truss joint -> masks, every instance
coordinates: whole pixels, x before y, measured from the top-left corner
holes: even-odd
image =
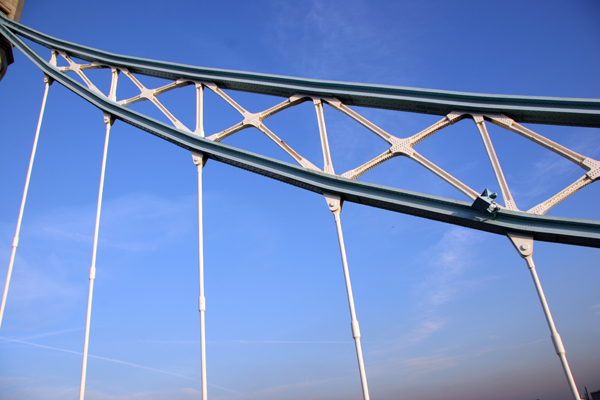
[[[262,125],[262,121],[263,119],[261,113],[254,113],[246,112],[242,115],[244,116],[243,125],[249,125],[258,128]]]
[[[389,150],[393,155],[401,155],[405,156],[410,157],[414,154],[414,150],[412,147],[410,138],[400,139],[390,136],[390,140],[392,145]]]
[[[525,235],[516,233],[512,233],[508,232],[507,235],[511,242],[514,246],[517,251],[522,256],[520,257],[526,258],[532,256],[533,252],[533,248],[534,240],[532,236]]]
[[[328,193],[324,193],[325,199],[329,208],[332,213],[337,214],[341,213],[341,212],[343,201],[339,195],[336,195]]]
[[[600,162],[596,160],[589,158],[585,158],[581,163],[584,168],[588,169],[588,171],[587,176],[593,181],[600,179]]]

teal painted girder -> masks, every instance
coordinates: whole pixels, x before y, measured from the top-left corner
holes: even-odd
[[[168,125],[121,106],[105,97],[90,90],[45,61],[19,38],[16,33],[47,47],[66,51],[69,55],[91,61],[96,61],[142,74],[173,79],[208,80],[216,83],[222,87],[288,97],[297,93],[344,98],[344,94],[356,99],[362,98],[379,99],[380,105],[403,104],[400,95],[380,95],[375,89],[383,91],[412,91],[423,96],[419,101],[435,104],[436,96],[451,96],[475,99],[501,99],[517,110],[521,105],[538,102],[536,107],[522,105],[524,114],[538,115],[537,119],[545,119],[544,114],[569,115],[572,120],[559,120],[567,126],[569,121],[579,121],[573,125],[588,126],[599,126],[600,100],[580,99],[533,98],[517,96],[494,96],[391,87],[308,80],[250,73],[209,69],[116,55],[55,39],[0,17],[0,33],[6,37],[47,75],[100,109],[125,122],[187,149],[203,153],[212,159],[250,171],[320,194],[329,193],[339,195],[347,201],[502,235],[510,232],[531,235],[536,240],[600,248],[600,222],[532,214],[501,209],[494,215],[474,210],[470,203],[347,179],[333,175],[308,169],[208,140]],[[354,87],[363,90],[362,95],[355,98],[351,91],[337,93],[322,91],[319,85],[348,89]],[[492,113],[489,103],[470,103],[477,113]]]
[[[437,90],[306,79],[293,77],[200,67],[119,55],[68,42],[54,38],[12,21],[0,17],[0,24],[15,33],[46,47],[63,50],[72,56],[91,62],[95,61],[116,67],[124,67],[135,73],[174,80],[181,79],[213,81],[221,88],[284,97],[289,97],[296,94],[304,94],[322,97],[336,97],[347,105],[361,106],[429,114],[444,116],[453,111],[464,111],[468,113],[489,114],[504,114],[517,122],[590,127],[600,127],[600,99],[585,99],[482,94]]]

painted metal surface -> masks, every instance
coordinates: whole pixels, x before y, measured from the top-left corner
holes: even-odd
[[[325,194],[325,199],[330,210],[333,214],[335,222],[345,282],[351,320],[351,329],[356,349],[358,366],[364,400],[369,400],[370,398],[362,350],[360,329],[356,314],[354,298],[351,283],[345,245],[341,223],[342,199],[338,196],[329,194]]]
[[[198,305],[200,316],[200,342],[201,364],[202,400],[207,400],[208,396],[207,391],[206,343],[205,320],[206,302],[204,286],[204,248],[203,219],[203,193],[202,176],[203,168],[207,160],[203,154],[192,152],[192,158],[197,170],[198,186],[198,248],[199,270],[199,294]],[[196,85],[196,97],[197,101],[196,114],[197,120],[195,133],[204,138],[203,104],[204,106],[203,85]]]
[[[87,365],[89,345],[89,338],[91,327],[91,316],[94,284],[96,277],[96,266],[99,231],[103,194],[108,148],[110,133],[110,129],[113,121],[109,115],[105,115],[106,132],[101,170],[99,189],[96,214],[95,227],[93,241],[92,259],[89,276],[89,284],[85,331],[82,367],[79,396],[79,400],[84,400],[87,370]]]
[[[594,247],[600,247],[600,222],[542,215],[550,208],[581,188],[600,178],[598,162],[568,149],[520,125],[523,117],[512,118],[506,114],[489,114],[499,110],[490,106],[492,99],[488,95],[452,94],[455,98],[470,99],[469,107],[477,111],[453,111],[428,128],[408,138],[398,138],[386,132],[351,109],[347,104],[357,104],[350,89],[360,87],[363,95],[376,100],[376,107],[394,108],[393,102],[400,101],[378,86],[326,82],[193,67],[116,55],[55,39],[0,17],[0,32],[50,77],[113,117],[160,137],[186,149],[204,154],[208,158],[225,163],[321,194],[328,193],[340,196],[343,200],[503,235],[512,232],[529,235],[536,240]],[[472,118],[481,129],[484,120],[515,132],[577,164],[587,172],[583,177],[550,199],[526,212],[516,211],[517,205],[505,200],[507,207],[498,210],[494,216],[472,209],[471,203],[362,182],[355,179],[365,172],[396,156],[407,157],[425,167],[475,201],[478,193],[418,153],[413,146],[436,132],[464,118]],[[264,120],[270,116],[308,100],[315,102],[318,117],[323,103],[351,117],[390,144],[389,150],[363,165],[338,175],[333,172],[333,164],[329,158],[324,120],[319,119],[326,163],[322,170],[293,150],[265,126]],[[156,98],[159,94],[190,84],[208,88],[224,99],[241,114],[243,121],[204,139],[180,123]],[[533,112],[538,120],[555,121],[551,123],[600,126],[600,99],[580,99],[528,98],[515,96],[495,96],[493,102],[509,105],[501,112],[519,109],[525,114]],[[299,166],[228,146],[219,141],[245,128],[258,128],[292,157]],[[85,76],[84,71],[92,68],[110,68],[125,75],[138,86],[141,94],[130,99],[112,100],[100,92]],[[221,90],[225,88],[290,97],[279,104],[260,113],[249,113]],[[165,113],[174,126],[166,124],[129,109],[126,105],[148,99]],[[155,89],[145,88],[134,76],[132,72],[174,79],[174,83]],[[51,63],[46,62],[19,38],[15,33],[54,49]],[[439,99],[447,92],[423,90],[419,102],[431,94],[428,101],[450,104]],[[75,72],[86,82],[87,87],[68,76],[67,72]],[[91,64],[76,64],[70,57],[94,60]],[[70,64],[59,68],[56,63],[58,55]],[[548,116],[569,115],[564,121]],[[527,105],[539,101],[535,112]],[[499,181],[505,182],[499,168]],[[406,88],[391,88],[399,93]],[[490,151],[492,163],[497,160]],[[318,88],[323,83],[328,89]],[[338,93],[330,90],[335,86]]]
[[[19,241],[20,233],[29,186],[38,144],[44,113],[48,95],[49,88],[52,83],[51,79],[46,76],[44,79],[45,84],[45,88],[42,103],[35,135],[27,173],[26,176],[25,184],[18,216],[16,229],[12,244],[12,248],[5,285],[3,293],[2,301],[0,305],[0,327],[1,327],[3,319],[12,273]]]
[[[203,399],[207,399],[205,334],[205,309],[202,210],[202,169],[206,160],[210,158],[324,195],[335,220],[350,310],[352,335],[355,343],[364,400],[370,399],[367,381],[340,217],[342,201],[348,201],[508,236],[528,266],[548,323],[556,352],[560,359],[574,399],[580,398],[566,358],[564,346],[554,324],[532,257],[534,240],[600,247],[600,222],[544,216],[547,211],[580,189],[600,178],[600,162],[562,146],[519,124],[521,122],[600,127],[600,99],[570,99],[490,95],[324,81],[195,67],[117,55],[59,40],[0,17],[0,34],[4,35],[46,74],[46,99],[49,83],[55,80],[105,112],[106,135],[100,182],[89,287],[80,393],[80,400],[84,399],[93,291],[101,206],[110,127],[116,118],[191,151],[198,175],[199,299]],[[485,123],[494,123],[558,154],[585,170],[586,174],[557,194],[526,212],[520,211],[511,193]],[[504,207],[494,202],[495,193],[483,207],[476,204],[488,191],[481,195],[418,153],[413,147],[438,131],[466,118],[473,120],[481,136],[504,199]],[[325,104],[355,120],[391,146],[387,151],[358,167],[337,176],[330,152],[324,110]],[[356,181],[358,177],[396,156],[406,157],[423,166],[475,202],[470,203]],[[323,155],[323,168],[319,168],[284,142],[264,124],[264,119],[306,101],[312,101],[315,106]],[[409,137],[399,138],[383,130],[354,110],[349,105],[443,115],[440,121]],[[298,166],[231,147],[219,142],[246,128],[257,128],[296,161]],[[241,122],[205,138],[203,126],[203,88],[209,88],[241,114]],[[185,126],[157,98],[161,93],[195,84],[197,119],[194,131]],[[252,92],[287,98],[282,102],[260,113],[249,113],[222,89]],[[113,74],[110,94],[104,95],[85,74],[86,69],[109,68]],[[151,101],[168,119],[173,127],[127,108],[140,101]],[[0,324],[6,298],[35,150],[34,145],[0,314]],[[115,95],[120,72],[141,91],[134,97],[118,100]],[[147,88],[134,75],[139,74],[169,79],[174,82],[155,89]],[[47,63],[15,34],[51,48],[51,59]],[[85,87],[66,74],[75,73],[84,81]],[[80,64],[74,61],[75,56],[90,63]],[[58,66],[60,56],[68,65]],[[41,115],[35,141],[39,135]]]
[[[497,114],[502,113],[519,122],[600,127],[600,100],[525,96],[481,94],[380,85],[372,85],[319,80],[228,70],[198,67],[113,54],[54,38],[3,18],[1,25],[26,38],[48,48],[63,49],[73,56],[87,61],[128,68],[129,72],[169,79],[210,80],[224,89],[245,91],[283,97],[289,97],[299,93],[322,97],[335,97],[349,105],[424,113],[444,116],[457,109],[468,112]]]
[[[533,252],[534,242],[531,237],[509,233],[507,236],[517,251],[526,262],[531,275],[549,328],[551,335],[551,339],[557,355],[558,355],[572,395],[574,400],[580,400],[580,396],[569,365],[566,356],[566,352],[561,337],[558,333],[543,290],[542,286],[537,273],[533,258]]]

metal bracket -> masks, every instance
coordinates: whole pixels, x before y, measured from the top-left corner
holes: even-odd
[[[497,193],[491,192],[486,188],[482,194],[476,198],[471,207],[477,210],[482,212],[486,212],[496,215],[496,211],[500,208],[498,204],[496,204],[494,200],[497,198]]]
[[[109,113],[103,112],[104,119],[104,123],[106,124],[110,124],[111,127],[113,125],[115,121],[115,117]]]
[[[52,85],[53,81],[54,83],[54,79],[52,79],[52,78],[45,74],[44,77],[44,83],[47,83],[48,85]]]
[[[203,153],[192,151],[192,158],[195,165],[198,166],[204,167],[207,161],[208,161],[208,157]]]
[[[594,181],[600,178],[600,162],[590,158],[585,158],[581,164],[585,167],[590,169],[589,170],[587,174],[587,176],[593,181]]]
[[[531,256],[533,252],[533,247],[534,241],[532,236],[530,236],[514,233],[506,233],[511,242],[522,257],[525,258]]]
[[[338,213],[341,212],[343,201],[340,196],[326,193],[324,193],[325,198],[328,206],[330,210],[334,213]]]

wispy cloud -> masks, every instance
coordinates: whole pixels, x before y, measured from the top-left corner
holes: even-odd
[[[600,144],[597,140],[597,132],[590,131],[590,128],[578,128],[578,131],[571,134],[568,140],[567,146],[583,155],[587,157],[592,157],[596,159],[600,158]]]
[[[421,322],[420,322],[419,326],[413,330],[408,339],[411,342],[418,342],[429,337],[436,332],[442,329],[446,324],[445,320],[440,319],[430,318]]]
[[[416,284],[413,290],[413,303],[414,311],[418,315],[416,327],[402,337],[395,340],[391,346],[388,342],[372,353],[384,355],[391,351],[396,351],[413,345],[429,338],[452,323],[452,316],[439,311],[440,307],[460,296],[466,294],[469,288],[475,287],[483,281],[463,277],[478,258],[477,252],[473,250],[481,239],[476,233],[463,228],[454,227],[447,231],[437,244],[417,257],[423,261],[424,267],[429,271],[421,283]]]
[[[228,340],[223,342],[245,344],[347,344],[352,342],[346,341],[286,341],[264,340],[265,341],[257,340]]]
[[[369,364],[368,366],[370,375],[393,375],[402,376],[406,381],[414,380],[429,374],[439,371],[457,367],[464,361],[482,356],[494,351],[488,347],[478,349],[471,350],[457,354],[452,354],[442,351],[435,354],[421,357],[414,357],[410,358],[395,356]]]
[[[509,346],[508,348],[512,349],[527,348],[534,344],[536,344],[550,341],[550,338],[546,337],[547,338],[543,338],[532,341],[524,342],[526,343],[521,343]]]
[[[229,344],[227,343],[236,344],[346,344],[353,343],[350,341],[288,341],[266,340],[209,340],[208,343],[217,344]],[[143,340],[141,341],[146,343],[169,344],[191,344],[196,345],[200,343],[199,340]]]
[[[36,339],[44,337],[54,336],[83,330],[83,327],[78,327],[80,328],[75,328],[69,329],[50,332],[40,333],[42,334],[31,335],[20,339],[18,340],[26,341],[34,339]]]
[[[187,376],[175,373],[168,371],[161,370],[132,363],[120,360],[99,356],[89,354],[88,357],[102,360],[120,364],[140,369],[142,369],[159,373],[178,377],[197,382],[201,382],[200,380]],[[82,353],[80,352],[49,346],[43,345],[26,341],[8,338],[4,337],[0,337],[0,339],[10,342],[28,345],[30,346],[42,348],[50,350],[58,351],[66,353],[78,355],[82,355]]]
[[[511,188],[515,195],[527,204],[527,200],[536,200],[541,202],[557,193],[564,188],[556,184],[557,180],[561,182],[565,182],[565,187],[586,173],[582,170],[578,171],[578,167],[574,164],[565,159],[554,154],[545,154],[534,163],[533,168],[521,178],[517,176],[511,175],[510,180],[512,184]],[[565,179],[570,176],[574,179],[571,180]]]
[[[345,371],[335,377],[320,379],[311,379],[311,375],[306,376],[304,380],[282,385],[279,385],[266,388],[251,393],[249,396],[253,398],[261,398],[265,399],[274,398],[304,398],[325,397],[323,388],[330,386],[332,382],[348,381],[355,377],[356,371],[352,370],[350,371]],[[337,395],[340,396],[339,390]]]
[[[76,307],[77,301],[83,297],[83,287],[79,286],[70,280],[69,273],[65,269],[62,260],[53,254],[43,258],[36,254],[22,256],[18,253],[16,259],[7,300],[5,322],[17,324],[28,329],[38,329],[63,317]]]
[[[453,325],[454,319],[452,314],[445,312],[447,304],[466,294],[481,283],[481,279],[470,278],[468,272],[480,257],[476,246],[482,240],[477,233],[461,228],[450,228],[436,244],[418,256],[427,272],[420,283],[416,284],[413,290],[413,311],[417,315],[414,328],[395,340],[379,344],[375,350],[369,353],[369,367],[370,374],[384,375],[399,374],[407,379],[414,379],[441,370],[456,367],[469,358],[474,358],[492,350],[489,348],[463,350],[457,351],[455,343],[448,346],[446,339],[436,340],[444,330]],[[424,356],[413,357],[415,348]]]
[[[101,218],[99,244],[103,247],[109,247],[132,251],[149,251],[168,245],[169,240],[179,235],[184,231],[192,229],[194,219],[188,217],[195,214],[195,202],[191,197],[169,198],[150,195],[143,193],[135,193],[104,201]],[[89,204],[85,206],[55,209],[39,220],[34,230],[41,236],[55,240],[89,244],[91,246],[93,235],[93,229],[95,218],[95,204]],[[155,229],[147,229],[148,225]]]
[[[528,208],[527,203],[532,202],[539,204],[565,188],[587,172],[574,163],[554,153],[539,146],[538,151],[531,155],[533,163],[526,173],[520,170],[518,174],[512,174],[508,177],[512,192],[521,202],[526,203],[521,208]],[[579,130],[568,132],[558,142],[566,147],[587,157],[597,158],[600,153],[600,146],[595,139],[590,141],[589,131],[579,128]],[[544,131],[539,134],[547,135]]]
[[[153,372],[178,377],[201,384],[201,380],[188,376],[168,371],[145,366],[121,360],[89,354],[88,357],[135,368]],[[13,339],[4,337],[0,337],[0,339],[9,342],[23,344],[30,346],[71,354],[82,356],[81,352],[61,348],[34,343],[24,340]],[[209,386],[234,394],[240,397],[247,397],[246,395],[237,391],[213,384],[209,383]],[[49,334],[58,334],[72,331],[78,329],[72,329],[70,330],[53,332]],[[38,335],[37,337],[45,336],[43,335]]]
[[[477,243],[481,241],[480,237],[476,232],[461,228],[451,228],[433,248],[428,250],[427,260],[429,265],[430,273],[423,284],[418,289],[419,296],[426,308],[434,308],[450,301],[459,294],[461,290],[471,283],[461,278],[466,271],[474,262],[476,257],[473,251]]]
[[[430,272],[422,283],[416,286],[414,293],[419,311],[422,317],[418,325],[407,338],[412,342],[419,342],[442,330],[449,322],[451,317],[447,315],[440,315],[438,308],[454,299],[470,287],[476,286],[477,282],[463,277],[465,273],[475,261],[477,255],[472,251],[481,239],[476,233],[462,228],[451,228],[432,249],[428,249],[426,254],[422,256]]]
[[[376,77],[384,73],[384,69],[374,70],[373,63],[366,61],[375,59],[388,60],[393,51],[386,45],[382,45],[388,38],[373,21],[365,16],[371,13],[372,9],[366,1],[358,0],[325,2],[318,0],[303,2],[274,2],[272,12],[274,20],[273,28],[274,32],[272,41],[278,52],[289,60],[287,67],[292,73],[308,77],[326,79],[343,79],[350,80],[350,75],[345,71],[351,71],[352,80],[384,80]],[[400,37],[393,43],[397,46],[405,40]],[[394,60],[398,60],[398,53],[394,53]],[[336,76],[331,76],[331,71],[335,71]],[[354,61],[350,66],[348,60]]]
[[[431,372],[445,369],[456,366],[459,359],[458,357],[438,357],[430,356],[428,357],[423,357],[408,359],[403,361],[402,364],[412,371],[417,371],[421,374],[425,374]]]
[[[86,399],[95,400],[189,400],[196,399],[201,397],[201,390],[187,387],[182,387],[171,390],[155,390],[133,391],[116,388],[90,389],[86,389]],[[43,381],[38,385],[31,385],[11,390],[3,394],[3,400],[20,400],[24,399],[33,400],[60,400],[77,398],[80,387],[61,387],[47,386]],[[233,396],[224,397],[227,398],[250,398],[234,391]],[[211,393],[211,398],[224,398]]]
[[[346,377],[341,377],[317,380],[311,380],[309,375],[304,381],[292,384],[275,386],[260,390],[254,393],[246,394],[221,386],[209,383],[209,386],[216,388],[235,395],[235,398],[252,398],[292,391],[296,391],[299,388],[318,385],[328,382],[341,379],[346,379]],[[176,373],[112,358],[104,357],[90,354],[88,357],[123,365],[130,367],[181,378],[201,384],[201,380],[188,376]],[[49,350],[81,356],[81,352],[50,346],[43,345],[22,340],[0,337],[0,340],[7,342],[17,343]],[[104,398],[119,399],[124,398],[155,399],[170,398],[157,393],[138,393],[125,396],[103,394]],[[241,340],[233,342],[240,343],[337,343],[335,342],[305,342],[255,341],[245,341]],[[183,390],[185,395],[197,395],[201,392],[196,389],[188,388]],[[15,378],[9,382],[0,382],[5,386],[14,384]],[[91,398],[95,395],[94,391],[90,391]],[[183,398],[172,394],[173,398]],[[32,398],[44,398],[40,396],[32,396]],[[22,382],[17,379],[16,383]]]

